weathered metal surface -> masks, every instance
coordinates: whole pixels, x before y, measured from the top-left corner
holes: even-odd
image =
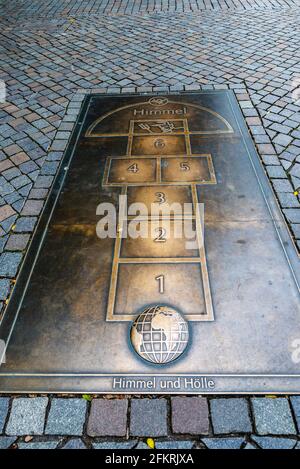
[[[117,96],[87,96],[72,140],[0,328],[0,338],[9,342],[5,361],[0,370],[0,392],[9,391],[169,393],[239,393],[298,392],[300,388],[300,365],[295,358],[295,345],[300,338],[299,283],[299,267],[297,255],[233,95],[226,91],[160,96],[137,95]],[[120,194],[127,196],[127,204],[143,202],[147,208],[166,199],[170,202],[189,203],[189,210],[183,214],[175,210],[171,217],[170,234],[165,241],[155,243],[153,238],[124,238],[120,235],[132,220],[129,214],[116,239],[99,239],[95,230],[100,218],[95,211],[100,202],[112,202],[117,205]],[[135,352],[130,341],[130,328],[136,317],[151,305],[165,305],[178,311],[189,322],[189,343],[178,359],[162,365],[143,360]],[[175,238],[174,225],[190,218],[197,233],[192,250],[186,248],[186,238]],[[156,227],[161,236],[165,233],[167,220],[163,216]],[[204,204],[204,227],[200,220],[198,202]],[[146,215],[141,225],[150,220]]]

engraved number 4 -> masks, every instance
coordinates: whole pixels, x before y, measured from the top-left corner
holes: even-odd
[[[137,163],[135,163],[131,165],[127,168],[127,171],[134,173],[137,173],[139,170]]]

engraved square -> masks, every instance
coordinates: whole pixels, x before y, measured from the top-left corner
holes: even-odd
[[[204,156],[199,156],[176,158],[162,158],[161,163],[161,176],[162,182],[169,182],[204,183],[209,183],[214,182],[214,175],[210,169],[209,160],[209,155],[202,155]]]
[[[107,179],[103,184],[113,185],[117,185],[141,183],[150,183],[156,181],[156,158],[141,158],[137,159],[117,158],[111,158],[107,163],[108,170]]]
[[[157,135],[155,136],[134,136],[132,140],[131,154],[132,156],[139,155],[169,155],[186,154],[187,150],[185,136],[183,135]]]

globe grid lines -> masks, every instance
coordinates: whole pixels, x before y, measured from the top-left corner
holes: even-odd
[[[136,352],[145,360],[157,364],[164,364],[172,361],[178,358],[184,351],[188,343],[189,337],[188,324],[179,312],[173,308],[161,305],[150,306],[143,311],[135,320],[132,325],[131,332],[131,338],[132,344]],[[167,324],[167,327],[157,325],[153,328],[153,321],[160,315],[163,317],[171,317],[171,324]],[[139,334],[140,338],[137,340],[135,333]]]

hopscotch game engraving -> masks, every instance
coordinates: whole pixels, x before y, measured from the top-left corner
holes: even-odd
[[[197,193],[194,187],[199,184],[217,184],[212,158],[210,154],[198,155],[192,153],[188,118],[181,119],[181,115],[187,115],[187,108],[184,104],[179,106],[167,98],[149,99],[133,110],[133,115],[145,117],[129,121],[127,150],[126,154],[107,158],[103,180],[103,186],[120,186],[124,195],[131,201],[131,192],[134,188],[135,200],[147,204],[152,202],[161,204],[169,203],[169,191],[172,191],[172,200],[181,203],[185,201],[193,204],[193,211],[190,215],[195,221],[197,236],[197,247],[191,256],[189,250],[184,249],[185,239],[176,242],[173,238],[163,239],[164,227],[162,221],[157,229],[159,238],[130,241],[121,237],[122,230],[119,230],[115,245],[107,314],[107,321],[133,320],[145,300],[145,290],[138,287],[142,279],[152,303],[160,303],[177,306],[187,319],[195,321],[213,321],[213,309],[203,237],[203,229],[201,225]],[[110,133],[94,134],[95,123],[87,130],[87,136],[108,137]],[[187,294],[195,299],[189,306],[184,305],[184,298]],[[180,285],[184,295],[176,295],[175,290]],[[130,278],[130,283],[122,282],[123,277]],[[228,123],[226,132],[233,132]],[[144,252],[143,258],[137,253]],[[97,121],[97,129],[102,122]],[[165,106],[172,106],[165,111]],[[137,298],[136,291],[141,292]],[[153,119],[153,115],[161,118]],[[118,283],[122,286],[118,290]]]
[[[5,361],[0,368],[0,392],[138,393],[198,394],[209,393],[298,393],[300,388],[300,365],[293,359],[294,345],[299,339],[300,312],[299,307],[299,259],[290,235],[262,166],[233,92],[221,90],[154,95],[147,94],[90,94],[85,97],[70,141],[4,315],[0,318],[0,339],[5,345]],[[101,236],[98,229],[108,223],[104,207],[113,207],[113,235]],[[133,207],[143,205],[138,217]],[[147,233],[140,237],[131,233]]]

